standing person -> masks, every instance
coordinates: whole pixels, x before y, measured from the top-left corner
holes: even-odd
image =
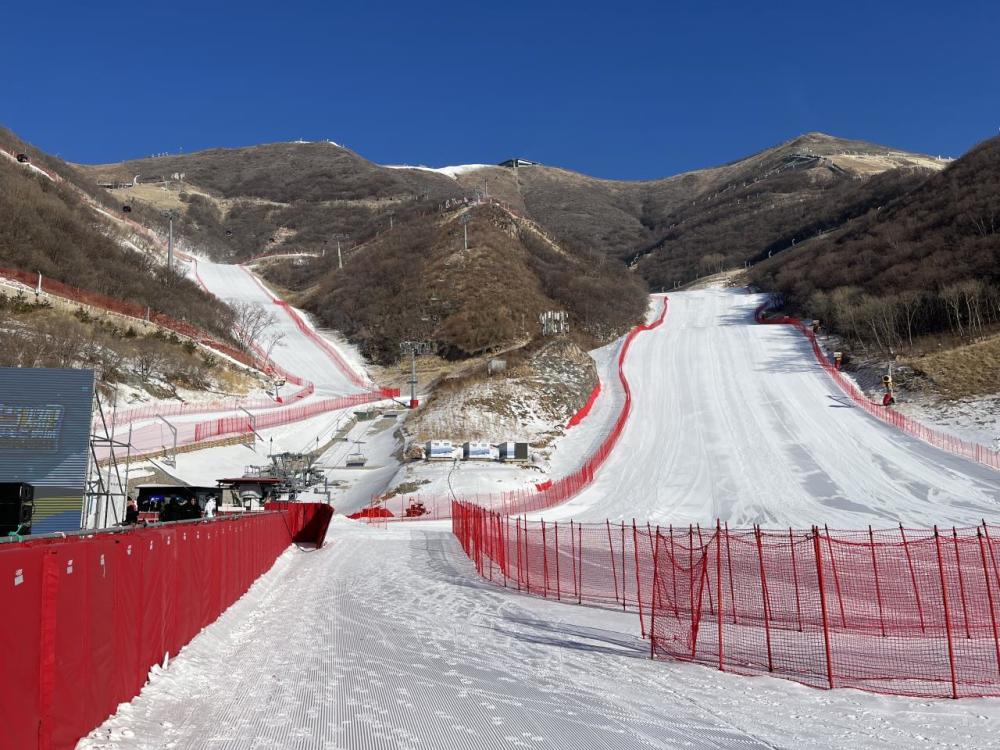
[[[192,496],[188,501],[184,508],[184,518],[191,520],[196,520],[201,518],[201,510],[197,498]]]
[[[210,495],[207,500],[205,506],[204,510],[204,514],[205,518],[212,518],[215,516],[216,508],[216,499],[214,495]]]
[[[124,525],[134,525],[138,523],[139,517],[139,511],[136,502],[133,498],[128,497],[125,514]]]
[[[172,496],[164,499],[159,516],[159,520],[161,523],[170,522],[176,520],[176,506],[174,498]]]

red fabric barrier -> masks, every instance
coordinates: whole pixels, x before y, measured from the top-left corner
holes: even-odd
[[[4,678],[0,683],[0,750],[67,750],[114,711],[117,705],[134,697],[144,684],[150,667],[175,654],[243,594],[292,541],[322,541],[333,510],[328,505],[295,503],[274,512],[126,530],[113,534],[27,541],[0,545],[0,592],[5,606],[0,622],[0,651],[3,655]]]
[[[312,544],[320,549],[324,544],[329,525],[334,513],[333,506],[320,503],[268,502],[265,507],[269,510],[281,510],[289,513],[289,525],[296,530],[292,537],[293,542]]]
[[[566,426],[567,429],[577,425],[589,414],[601,391],[601,384],[599,380],[592,390],[586,402],[580,410],[571,417]]]
[[[897,529],[860,531],[728,529],[718,523],[715,529],[659,527],[617,523],[591,524],[531,522],[493,512],[479,506],[455,502],[452,512],[452,530],[482,576],[502,585],[549,598],[637,611],[643,636],[650,638],[651,655],[695,662],[744,675],[768,674],[820,688],[849,687],[875,692],[926,697],[1000,696],[1000,526],[922,530]]]

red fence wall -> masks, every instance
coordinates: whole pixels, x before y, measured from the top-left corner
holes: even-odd
[[[0,687],[0,750],[67,750],[114,711],[119,703],[131,700],[144,685],[150,668],[178,651],[241,596],[295,538],[320,531],[321,519],[333,513],[328,506],[303,504],[294,510],[134,529],[112,534],[30,541],[0,545],[0,595],[4,604],[0,624],[0,651],[3,655],[3,676]]]
[[[525,592],[566,601],[616,607],[638,611],[642,634],[650,638],[651,655],[701,663],[738,674],[769,674],[820,688],[851,687],[875,692],[930,697],[1000,696],[1000,528],[988,526],[941,531],[900,529],[832,532],[825,529],[775,531],[657,527],[622,524],[543,523],[505,516],[474,505],[455,503],[452,512],[453,531],[483,577]]]

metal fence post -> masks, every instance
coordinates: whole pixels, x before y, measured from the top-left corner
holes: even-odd
[[[818,527],[814,526],[812,532],[820,602],[823,627],[828,683],[829,688],[833,690],[834,684],[830,636],[829,631],[827,606],[825,593]]]
[[[884,617],[880,583],[878,573],[877,561],[872,528],[870,524],[868,528],[869,533],[870,547],[875,586],[876,596],[880,622],[881,636],[886,638],[886,630]]]
[[[764,560],[762,546],[762,541],[761,532],[759,526],[754,526],[758,554],[760,579],[762,599],[762,608],[764,619],[766,643],[768,660],[768,671],[773,673],[773,659],[769,617],[769,603]]]
[[[916,578],[912,557],[908,547],[905,531],[901,523],[899,525],[903,547],[907,560],[909,569],[920,621],[921,632],[926,632],[922,604]]]
[[[983,570],[984,580],[986,590],[996,654],[998,673],[1000,673],[1000,636],[998,636],[998,631],[995,613],[993,596],[990,581],[989,571],[987,563],[986,554],[983,543],[982,530],[977,527],[977,536]]]
[[[959,544],[957,534],[957,530],[953,526],[953,540],[956,565],[956,571],[958,576],[960,592],[960,598],[962,606],[964,624],[967,639],[971,639],[969,616],[966,601],[966,597],[962,567],[959,550]]]
[[[951,676],[952,698],[958,698],[955,657],[952,637],[947,590],[947,584],[944,569],[938,529],[935,524],[934,529],[934,535],[941,585],[943,610],[947,640],[949,664]]]
[[[645,623],[643,612],[640,572],[640,566],[637,529],[634,517],[632,522],[633,538],[633,544],[636,584],[636,595],[639,614],[641,634],[643,638],[646,634]]]
[[[547,592],[549,587],[548,572],[548,563],[547,544],[546,529],[544,519],[541,519],[541,530],[543,553],[543,597],[547,599]]]
[[[724,653],[723,630],[723,598],[722,575],[722,533],[720,521],[717,518],[716,539],[716,571],[717,599],[718,603],[717,616],[718,655],[719,671],[724,671]]]

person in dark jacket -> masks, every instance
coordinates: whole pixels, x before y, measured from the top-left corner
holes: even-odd
[[[135,500],[130,497],[128,499],[125,514],[124,525],[134,525],[138,523],[139,519],[139,511]]]
[[[177,510],[178,510],[175,498],[170,497],[165,499],[159,515],[159,521],[162,523],[169,522],[177,520]]]
[[[183,517],[188,520],[195,520],[201,518],[201,510],[198,501],[195,497],[191,497],[183,507]]]

